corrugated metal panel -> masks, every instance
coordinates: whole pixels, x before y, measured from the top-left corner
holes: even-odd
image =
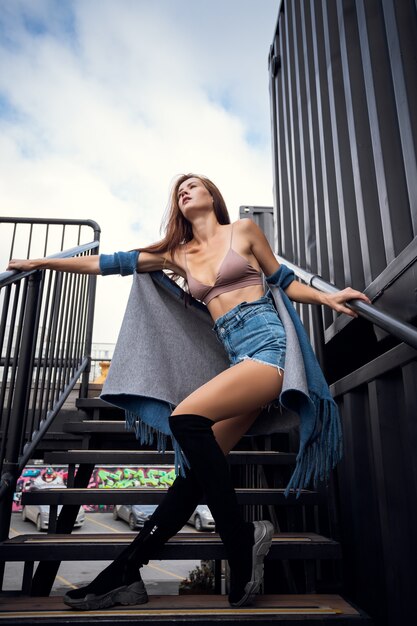
[[[416,154],[417,132],[417,59],[416,55],[417,25],[416,3],[411,0],[315,0],[308,1],[294,0],[282,3],[276,33],[270,55],[276,222],[275,250],[295,263],[318,273],[341,287],[352,285],[359,289],[367,288],[372,298],[386,287],[383,274],[388,266],[395,266],[399,275],[404,271],[400,255],[408,245],[417,259],[417,165]],[[327,311],[324,325],[329,329],[335,317]]]
[[[398,346],[334,385],[332,389],[341,411],[344,434],[345,456],[338,470],[342,539],[344,550],[345,579],[349,596],[374,617],[377,624],[395,626],[411,623],[415,605],[414,594],[417,585],[417,569],[415,565],[417,542],[415,531],[417,520],[417,457],[415,452],[417,440],[417,397],[415,391],[417,384],[417,360],[415,350],[402,344]]]
[[[275,251],[294,263],[317,273],[342,288],[348,284],[366,291],[382,308],[406,321],[417,321],[417,0],[283,0],[270,55],[270,84],[275,196]],[[337,472],[347,594],[375,618],[375,623],[386,626],[401,626],[412,621],[414,594],[417,583],[415,527],[417,523],[417,426],[417,359],[415,350],[391,339],[365,322],[348,320],[327,310],[323,312],[326,370],[342,414],[345,438],[345,456]],[[311,325],[313,312],[300,311],[309,331],[319,324]]]

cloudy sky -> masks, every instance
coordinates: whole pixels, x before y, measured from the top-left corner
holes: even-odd
[[[67,217],[96,220],[102,228],[101,251],[127,250],[159,240],[159,227],[174,176],[191,171],[208,175],[223,191],[232,219],[237,219],[240,204],[272,205],[272,179],[267,58],[277,19],[279,0],[0,0],[0,198],[2,215],[37,217]],[[130,278],[110,277],[99,279],[95,342],[115,342],[130,285]]]

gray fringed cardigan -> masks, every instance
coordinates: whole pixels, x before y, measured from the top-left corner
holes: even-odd
[[[127,426],[135,429],[141,443],[152,443],[156,434],[158,450],[164,451],[167,437],[171,437],[176,459],[176,472],[180,470],[184,461],[181,451],[170,433],[168,418],[173,409],[194,390],[229,366],[225,352],[212,330],[213,322],[205,306],[192,298],[162,272],[135,273],[131,291],[111,365],[101,395],[102,399],[125,410]],[[292,489],[299,490],[308,486],[311,481],[327,480],[331,470],[342,456],[341,426],[338,411],[297,313],[283,290],[290,284],[295,275],[285,266],[281,265],[278,271],[266,280],[286,332],[287,346],[283,386],[279,399],[280,405],[298,414],[300,421],[300,447],[295,470],[286,489],[286,495]],[[277,409],[262,411],[250,433],[257,434],[277,432],[282,429],[281,421],[288,421],[289,417]],[[119,273],[132,273],[136,265],[136,260],[131,262],[131,270]],[[115,273],[114,268],[101,273]]]

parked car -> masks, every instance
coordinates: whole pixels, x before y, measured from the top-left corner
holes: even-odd
[[[188,524],[194,525],[197,531],[211,530],[215,531],[215,522],[210,510],[207,505],[198,505],[197,507],[188,521]]]
[[[38,505],[35,504],[31,505],[25,505],[22,510],[22,521],[31,521],[36,524],[36,527],[38,531],[48,530],[50,509],[49,505]],[[74,527],[77,528],[81,527],[84,523],[85,519],[85,513],[83,508],[81,507],[77,516]],[[58,509],[58,515],[62,507],[63,506],[59,504]]]
[[[144,523],[148,520],[157,507],[157,505],[115,505],[113,509],[113,519],[116,520],[120,518],[128,523],[131,530],[143,527]]]

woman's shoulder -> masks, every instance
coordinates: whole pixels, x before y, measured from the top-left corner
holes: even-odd
[[[232,224],[234,228],[245,229],[250,229],[254,226],[256,226],[255,222],[249,217],[245,217],[235,220]]]
[[[247,217],[248,218],[243,218],[239,219],[232,223],[233,231],[239,232],[243,235],[249,236],[256,233],[260,229],[256,224],[251,218]]]

